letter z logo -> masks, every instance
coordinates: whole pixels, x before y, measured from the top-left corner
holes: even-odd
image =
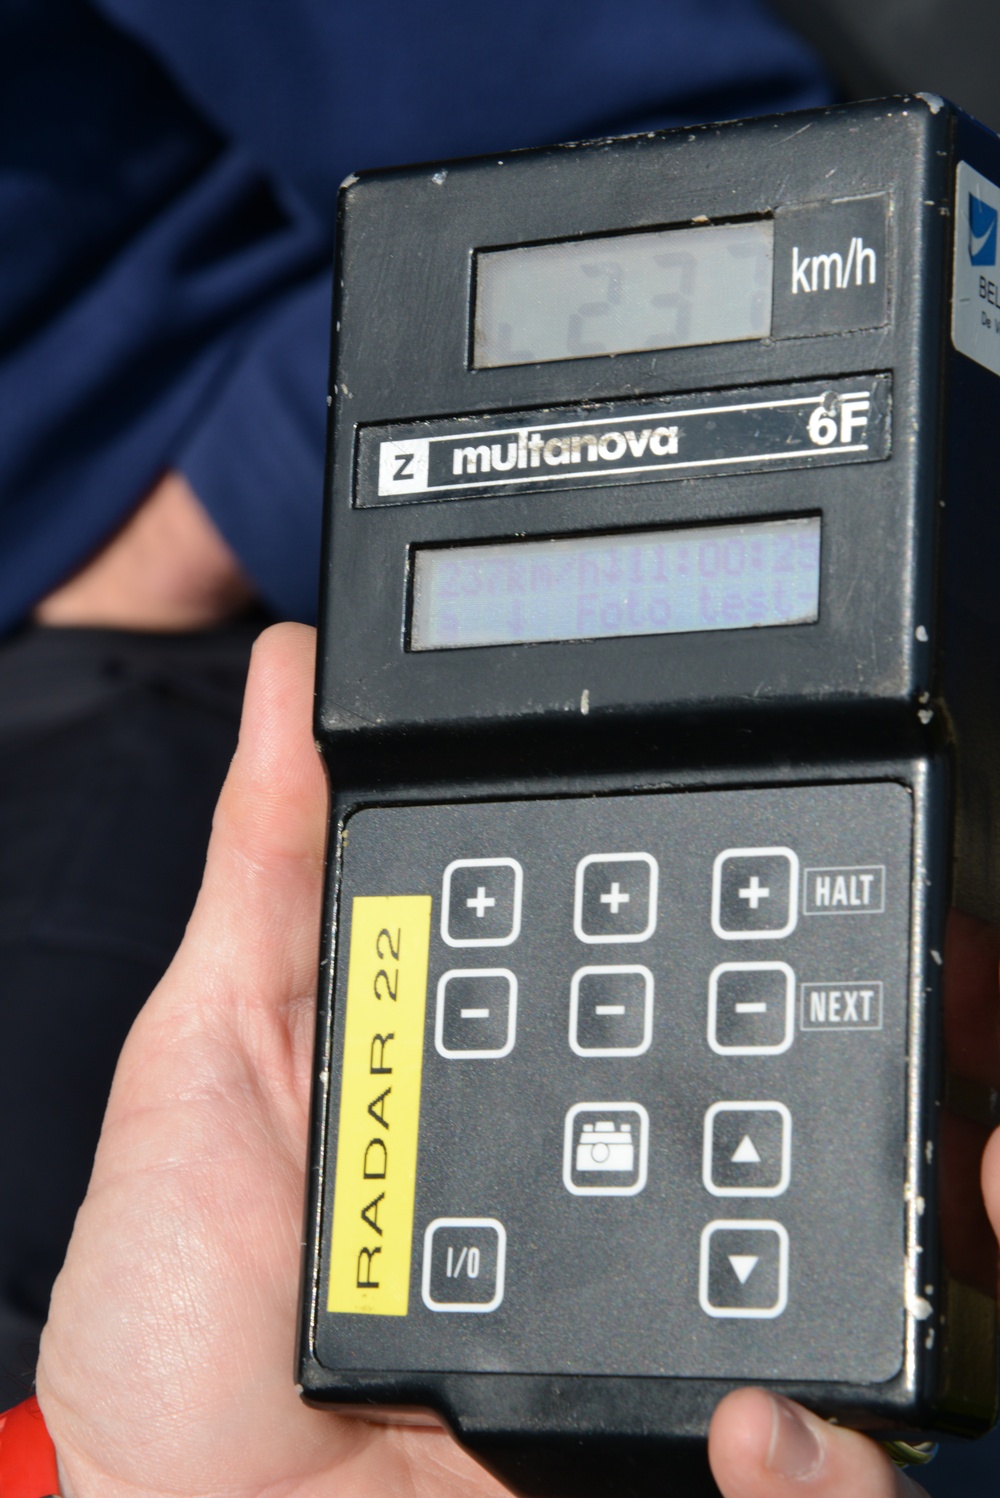
[[[384,441],[379,444],[378,493],[382,497],[404,497],[426,491],[428,485],[429,441],[425,437],[395,441]]]
[[[975,266],[996,266],[997,259],[998,210],[970,192],[969,197],[969,252],[971,264]]]

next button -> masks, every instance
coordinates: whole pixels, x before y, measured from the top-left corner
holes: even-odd
[[[805,983],[801,985],[800,1008],[800,1026],[801,1030],[882,1030],[883,986],[880,981],[855,981],[851,982],[829,983]]]
[[[804,915],[833,914],[873,914],[883,912],[885,907],[885,867],[879,866],[849,866],[825,868],[806,868],[804,876],[804,890],[803,911]]]

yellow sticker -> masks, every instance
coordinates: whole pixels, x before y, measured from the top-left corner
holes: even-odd
[[[405,1316],[408,1310],[415,1193],[431,906],[431,896],[360,896],[353,899],[347,993],[342,1084],[337,1149],[328,1311]]]

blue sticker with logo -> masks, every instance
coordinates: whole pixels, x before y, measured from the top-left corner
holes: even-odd
[[[996,266],[997,260],[998,210],[970,192],[969,197],[969,252],[971,264],[978,266]]]
[[[1000,183],[987,178],[964,161],[957,166],[955,198],[957,224],[953,247],[952,341],[959,352],[1000,378],[1000,192]]]

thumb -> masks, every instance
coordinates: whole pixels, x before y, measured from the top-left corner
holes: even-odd
[[[757,1389],[743,1389],[726,1396],[715,1412],[709,1434],[709,1456],[712,1472],[725,1498],[832,1498],[927,1498],[926,1492],[898,1470],[874,1444],[858,1433],[833,1426],[788,1400]]]
[[[317,892],[321,881],[326,825],[326,784],[311,724],[316,632],[303,626],[283,623],[264,632],[254,646],[246,689],[238,746],[216,809],[202,888],[178,962],[194,955],[202,978],[239,989],[250,999],[311,991],[315,983]],[[172,991],[180,995],[186,985],[177,982]]]
[[[295,1159],[305,1139],[326,813],[326,784],[310,727],[315,631],[299,625],[280,625],[265,631],[254,647],[247,683],[238,746],[217,806],[201,891],[181,945],[166,975],[139,1016],[119,1061],[105,1122],[105,1137],[135,1114],[192,1100],[193,1096],[248,1099],[250,1089],[268,1107]],[[109,1151],[99,1150],[94,1174],[100,1179]],[[154,1149],[162,1144],[154,1130]]]

